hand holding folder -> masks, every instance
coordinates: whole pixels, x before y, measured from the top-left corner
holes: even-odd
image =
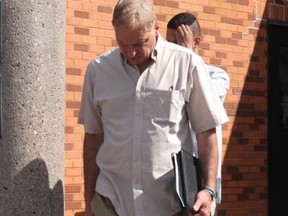
[[[177,153],[173,153],[171,154],[174,170],[176,191],[178,196],[181,208],[192,209],[195,202],[196,197],[197,193],[201,190],[202,186],[202,178],[199,159],[193,156],[189,153],[183,149]]]

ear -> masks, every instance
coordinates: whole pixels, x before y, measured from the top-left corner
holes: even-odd
[[[158,31],[159,29],[159,24],[157,20],[154,27],[154,29]]]
[[[194,45],[195,47],[199,47],[200,45],[201,40],[201,36],[198,36],[194,38]]]
[[[159,24],[156,20],[156,22],[154,26],[154,31],[156,36],[158,36],[159,32]]]

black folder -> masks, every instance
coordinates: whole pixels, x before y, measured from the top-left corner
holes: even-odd
[[[175,183],[176,192],[179,200],[180,205],[182,209],[192,209],[195,202],[197,193],[202,189],[202,178],[199,159],[195,157],[185,150],[183,149],[179,152],[171,154],[174,169]]]

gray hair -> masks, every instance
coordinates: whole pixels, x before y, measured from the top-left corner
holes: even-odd
[[[119,0],[114,9],[113,14],[113,18],[112,23],[114,27],[119,27],[121,26],[129,28],[130,30],[134,30],[137,28],[143,28],[147,31],[150,31],[155,26],[156,22],[156,14],[152,3],[148,0]]]

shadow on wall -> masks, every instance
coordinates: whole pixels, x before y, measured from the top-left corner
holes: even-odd
[[[267,92],[267,39],[267,24],[264,18],[259,24],[259,31],[253,35],[255,42],[254,50],[253,50],[247,72],[244,77],[244,84],[243,88],[234,86],[230,89],[236,97],[238,94],[240,98],[238,105],[228,102],[225,103],[226,110],[228,110],[229,116],[235,117],[232,130],[232,134],[228,141],[227,149],[225,152],[222,169],[223,182],[222,189],[222,202],[219,208],[218,214],[222,216],[237,215],[259,215],[264,216],[268,215],[268,191],[267,162]],[[235,59],[234,63],[236,67],[245,68],[245,63]]]
[[[44,161],[40,159],[36,159],[30,163],[17,175],[6,184],[8,185],[1,185],[0,192],[0,215],[3,216],[62,216],[64,215],[63,198],[63,185],[61,181],[58,181],[52,190],[49,187],[49,181],[48,170]]]

